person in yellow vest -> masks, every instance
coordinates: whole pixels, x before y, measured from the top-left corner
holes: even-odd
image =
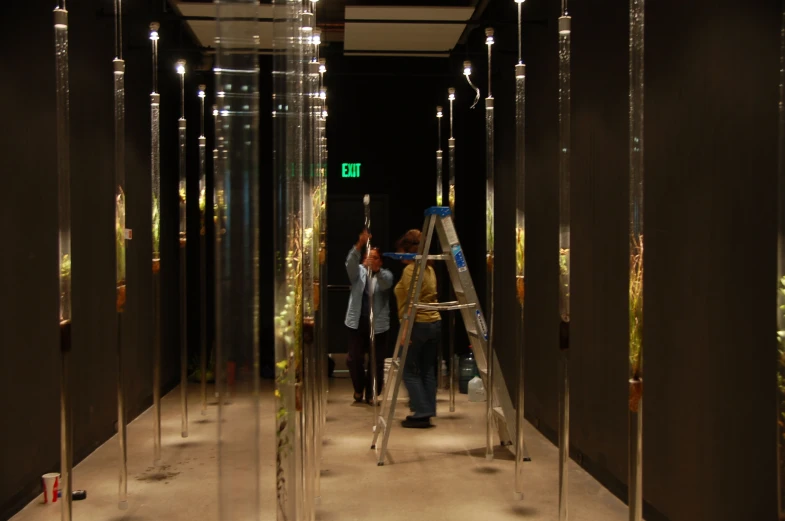
[[[436,399],[437,391],[436,368],[437,352],[441,336],[441,314],[434,310],[418,310],[413,325],[408,353],[404,365],[403,380],[409,393],[411,414],[402,422],[402,426],[408,428],[426,428],[431,426],[430,418],[436,416]],[[399,320],[406,314],[407,301],[415,265],[413,261],[405,261],[407,265],[404,270],[401,278],[395,287],[394,292],[397,301]],[[438,303],[436,273],[429,263],[424,271],[419,303]],[[421,232],[417,230],[410,230],[397,242],[397,251],[407,253],[416,253],[421,239]]]

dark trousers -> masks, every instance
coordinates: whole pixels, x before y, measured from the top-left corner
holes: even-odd
[[[436,377],[436,362],[437,352],[441,336],[441,320],[430,323],[415,322],[411,334],[411,342],[407,354],[404,366],[403,379],[410,397],[410,408],[415,418],[429,418],[436,415],[437,382]]]
[[[368,372],[366,377],[365,356],[370,354],[370,327],[368,317],[361,317],[358,329],[348,328],[349,336],[348,352],[346,360],[353,384],[355,394],[364,395],[366,400],[372,399],[372,386],[371,357],[368,355]],[[387,342],[387,331],[375,334],[376,367],[377,395],[381,393],[383,382],[384,360],[388,357]]]

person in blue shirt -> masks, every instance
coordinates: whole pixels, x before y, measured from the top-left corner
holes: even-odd
[[[382,392],[384,361],[387,354],[387,333],[390,326],[389,291],[393,283],[393,276],[390,271],[382,268],[382,258],[378,248],[373,248],[365,258],[363,253],[371,236],[367,230],[363,230],[357,242],[347,254],[345,265],[351,286],[351,290],[345,320],[345,324],[349,331],[347,363],[354,389],[354,402],[364,401],[373,406],[372,391],[372,370],[375,370],[377,385],[377,396]],[[367,376],[365,368],[365,356],[370,353],[370,292],[373,288],[373,307],[376,367],[371,369],[369,356]],[[368,267],[372,271],[372,278],[368,277]]]

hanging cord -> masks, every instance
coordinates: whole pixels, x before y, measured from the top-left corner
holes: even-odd
[[[475,99],[473,103],[470,107],[470,109],[474,109],[478,103],[480,99],[481,95],[480,93],[480,89],[473,84],[471,80],[471,61],[464,61],[464,74],[466,78],[469,85],[475,90],[476,94]]]
[[[115,18],[114,16],[115,26],[115,58],[122,60],[122,0],[114,0],[114,10]]]
[[[518,2],[518,18],[517,22],[518,30],[518,63],[520,64],[524,63],[522,61],[522,2]]]

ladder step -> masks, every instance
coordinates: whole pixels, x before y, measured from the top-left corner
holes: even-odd
[[[452,257],[450,256],[452,255],[442,254],[430,255],[430,254],[426,256],[428,260],[447,260]],[[415,259],[420,261],[423,257],[423,255],[415,255]]]
[[[425,310],[448,311],[454,310],[467,309],[476,307],[476,304],[473,303],[463,304],[457,301],[452,301],[450,302],[445,302],[433,304],[420,303],[414,304],[418,309]]]

